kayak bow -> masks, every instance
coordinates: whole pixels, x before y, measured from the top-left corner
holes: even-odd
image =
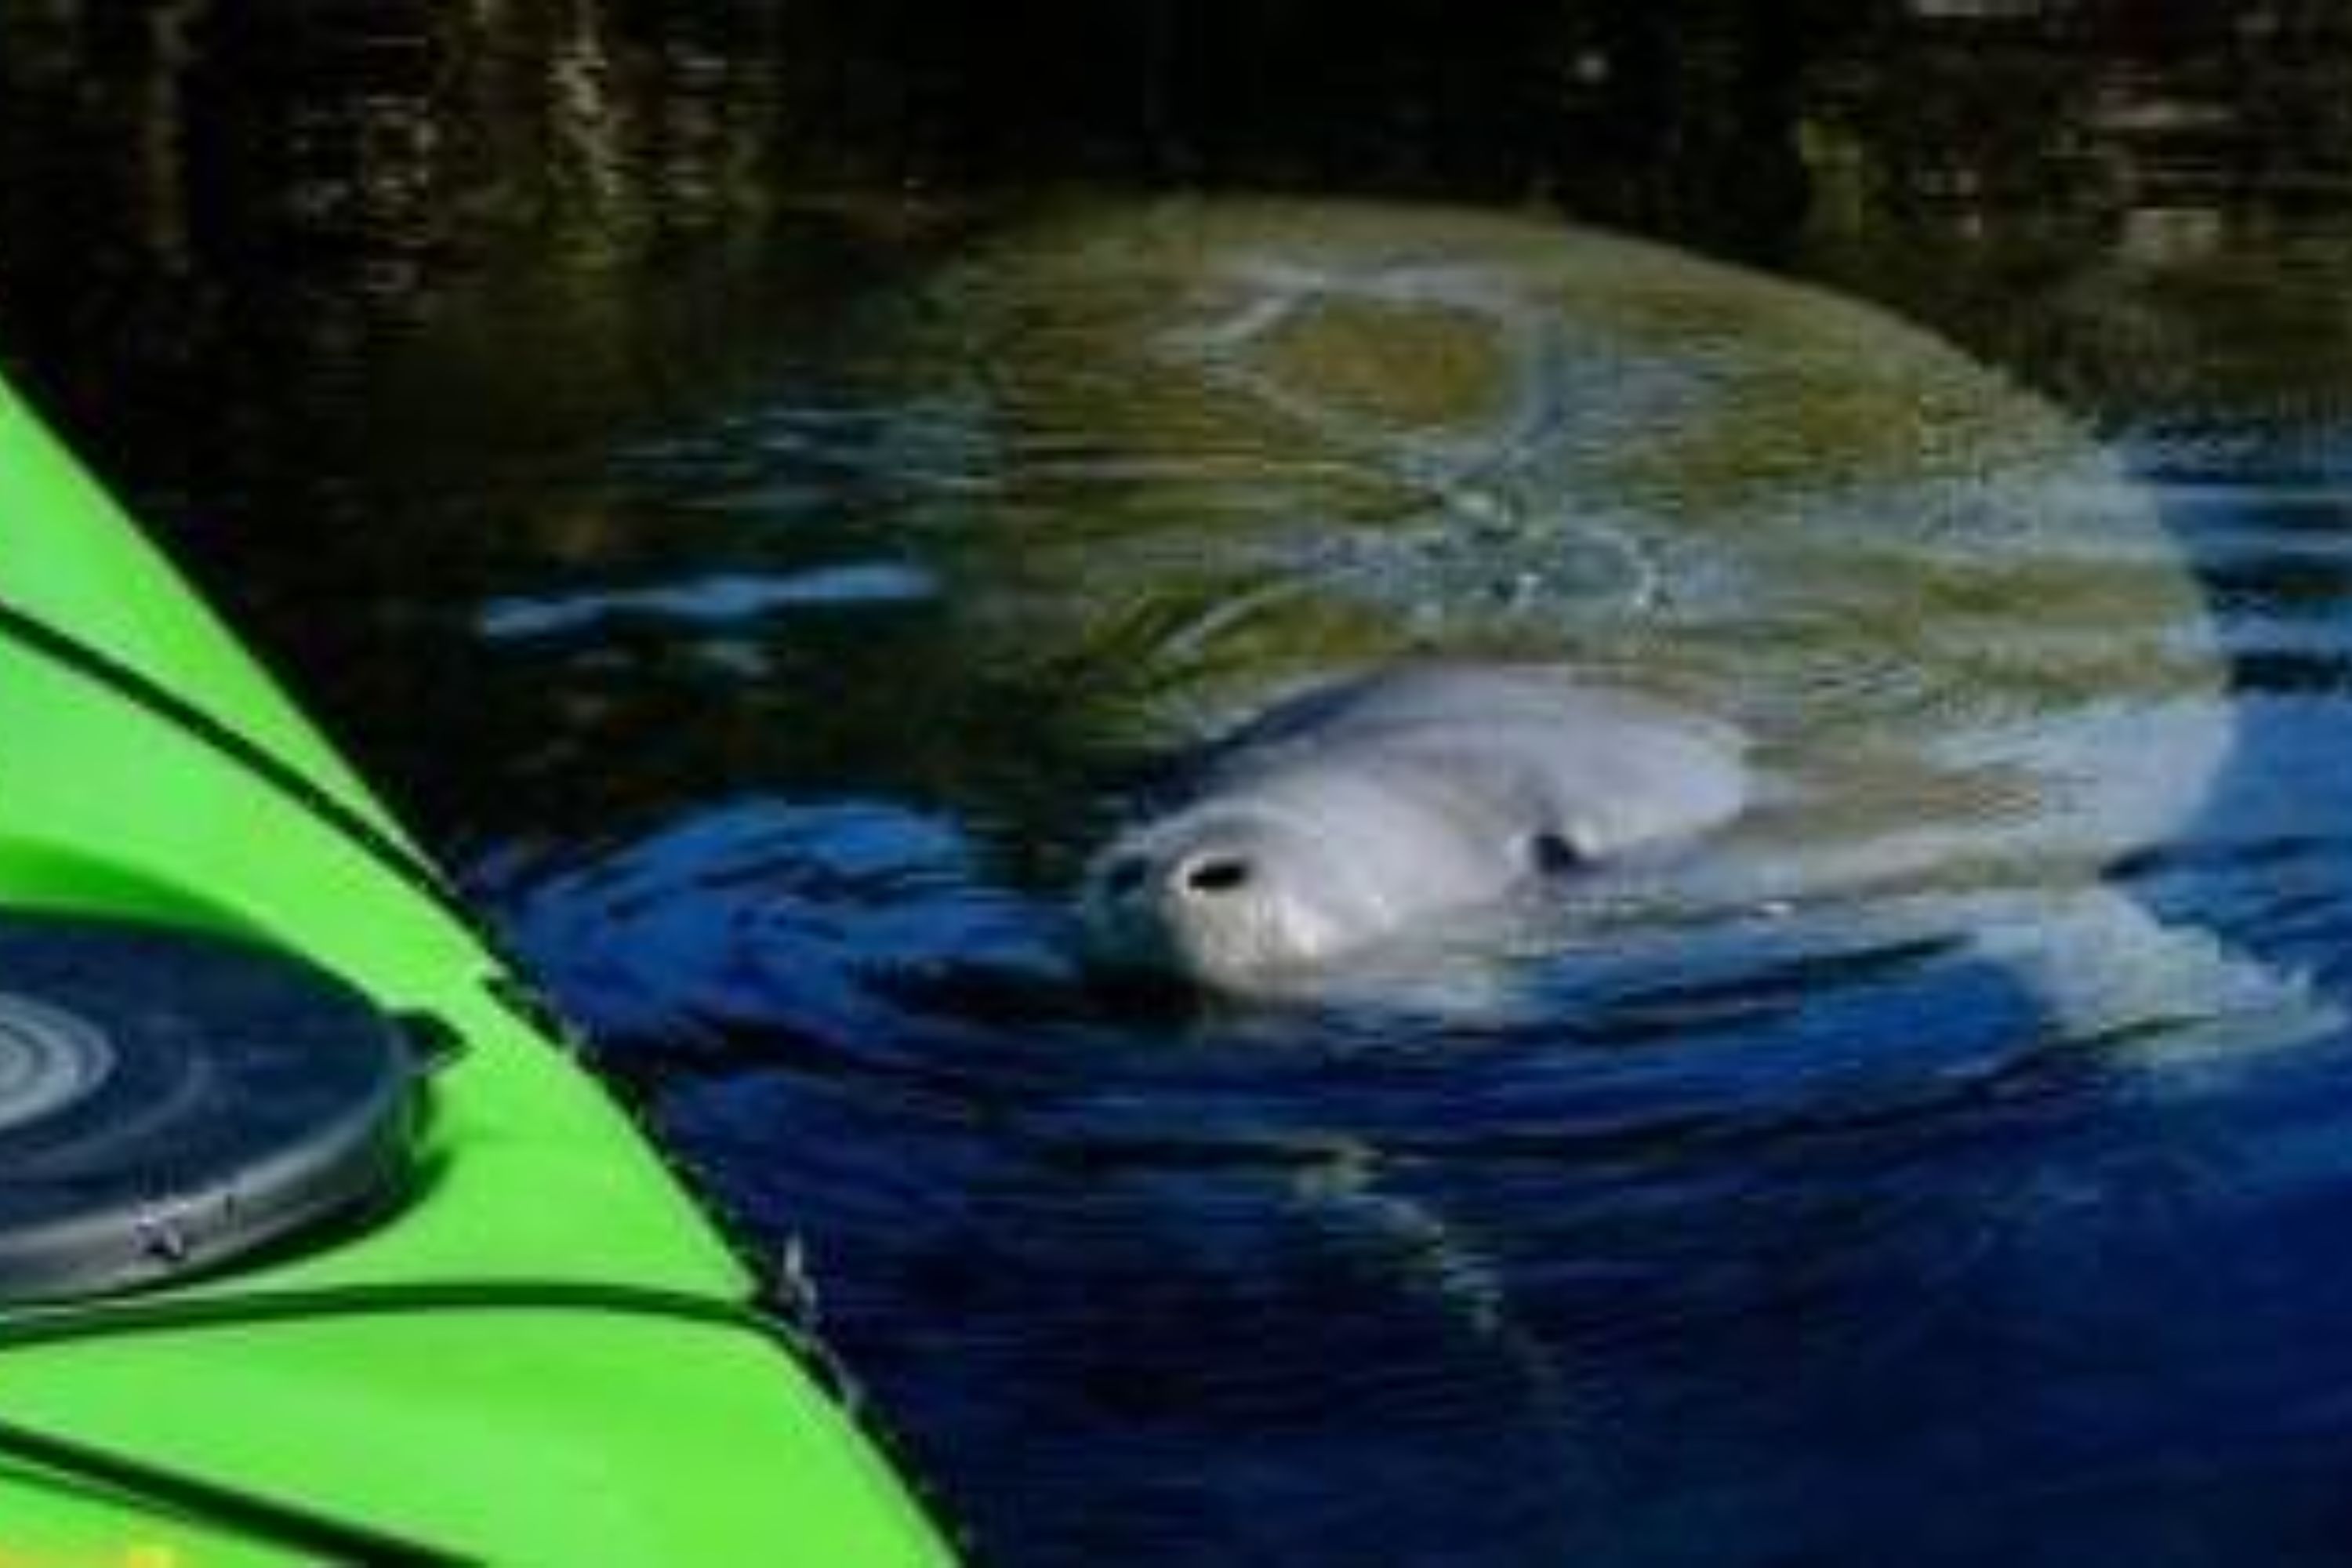
[[[296,1562],[872,1565],[947,1563],[948,1549],[781,1322],[756,1309],[754,1282],[613,1102],[582,1072],[414,841],[68,453],[0,384],[0,1559],[13,1563],[282,1564]],[[328,1037],[351,1052],[352,1105],[299,1130],[257,1090],[219,1096],[236,1137],[193,1122],[134,1160],[94,1121],[100,1100],[133,1124],[217,1071],[221,1050],[291,1102],[319,1098]],[[171,1095],[133,1087],[183,1059]]]

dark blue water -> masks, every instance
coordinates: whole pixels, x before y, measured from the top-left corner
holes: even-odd
[[[836,42],[866,117],[890,81],[917,146],[794,142],[803,38],[782,15],[732,36],[691,5],[664,25],[555,8],[510,38],[381,17],[365,37],[279,46],[194,7],[196,66],[129,26],[60,36],[66,7],[0,6],[0,152],[41,191],[133,192],[98,216],[0,202],[0,339],[384,782],[596,1041],[595,1060],[754,1247],[806,1249],[833,1339],[908,1455],[992,1560],[1019,1564],[2333,1563],[2352,1535],[2352,1034],[2175,1053],[2163,1019],[2128,1039],[2082,1038],[2019,975],[1948,934],[1896,938],[1833,907],[1599,946],[1538,971],[1531,1010],[1406,1023],[1355,1010],[1137,1012],[1095,996],[1073,963],[1066,889],[1158,732],[1089,666],[1016,636],[1025,542],[965,488],[986,423],[945,389],[908,386],[867,308],[948,263],[1026,191],[926,194],[963,156],[1017,184],[1073,117],[1101,131],[1079,163],[1489,196],[1535,184],[1890,305],[2064,404],[2149,486],[2216,618],[2240,734],[2195,817],[2108,870],[2113,886],[2325,996],[2352,1002],[2352,241],[2322,123],[2331,54],[2242,80],[2272,32],[2176,57],[2160,11],[2096,39],[1996,26],[1957,56],[1997,79],[2006,112],[1969,111],[1950,57],[1905,36],[1783,103],[1753,25],[1719,20],[1549,128],[1592,185],[1499,153],[1519,119],[1416,143],[1412,110],[1462,102],[1412,71],[1370,148],[1327,146],[1328,115],[1205,111],[1217,54],[1177,52],[1144,161],[1070,83],[1035,120],[899,52]],[[1779,191],[1728,150],[1782,110],[1812,201],[1775,219],[1713,196]],[[88,82],[184,89],[134,155],[66,89]],[[2070,132],[2021,151],[1994,132],[2043,112]],[[1100,536],[1153,518],[1147,474]],[[1343,51],[1307,101],[1348,101]],[[400,116],[467,132],[411,146]],[[1582,70],[1581,33],[1537,53]]]
[[[557,706],[538,743],[504,763],[526,792],[613,789],[645,745],[677,745],[656,792],[586,826],[488,831],[469,874],[674,1148],[756,1238],[809,1247],[835,1336],[960,1515],[1019,1562],[1622,1563],[2327,1561],[2352,1521],[2352,1358],[2332,1331],[2352,1281],[2333,1238],[2351,1195],[2352,1037],[2166,1058],[2164,1033],[2119,1047],[2069,1037],[2016,976],[1959,947],[1780,921],[1736,922],[1559,969],[1535,1016],[1410,1024],[1339,1010],[1155,1017],[1106,1008],[1076,982],[1063,891],[1110,801],[1121,738],[1086,734],[1084,695],[973,666],[956,583],[893,553],[935,496],[942,448],[847,441],[790,377],[689,437],[598,455],[570,479],[610,494],[623,537],[710,536],[624,591],[520,574],[475,611],[478,683],[520,682]],[[2336,995],[2351,994],[2352,572],[2347,434],[2284,355],[2256,401],[2193,359],[2166,363],[2158,396],[2106,383],[2095,415],[2148,486],[2217,611],[2243,726],[2238,749],[2198,817],[2113,872],[2116,886]]]

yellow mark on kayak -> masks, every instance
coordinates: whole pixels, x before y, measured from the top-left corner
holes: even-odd
[[[88,1551],[16,1550],[0,1541],[0,1568],[195,1568],[194,1561],[184,1555],[179,1547],[159,1541],[146,1540],[129,1542],[118,1551],[97,1549]]]

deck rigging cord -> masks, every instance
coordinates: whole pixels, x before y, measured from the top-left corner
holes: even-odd
[[[418,1313],[530,1311],[593,1312],[688,1323],[757,1335],[777,1344],[823,1383],[845,1410],[855,1410],[856,1394],[828,1348],[783,1310],[682,1291],[583,1281],[488,1279],[384,1282],[314,1288],[238,1290],[177,1298],[121,1298],[0,1313],[0,1365],[11,1350],[162,1332],[231,1329],[363,1316]],[[327,1561],[378,1568],[460,1568],[483,1560],[369,1525],[339,1519],[115,1448],[0,1418],[0,1465],[16,1462],[68,1486],[95,1486],[268,1544],[328,1555]]]
[[[478,922],[444,876],[421,856],[310,776],[206,709],[110,653],[0,597],[0,639],[139,709],[206,747],[346,839],[401,881],[478,933]]]

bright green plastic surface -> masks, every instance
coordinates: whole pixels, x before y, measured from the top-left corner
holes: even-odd
[[[0,1349],[0,1416],[425,1542],[457,1556],[527,1565],[688,1564],[878,1568],[949,1561],[940,1541],[859,1431],[782,1349],[740,1329],[593,1311],[451,1311],[173,1331],[107,1342]],[[469,1049],[435,1079],[422,1196],[373,1232],[294,1260],[205,1282],[210,1291],[428,1280],[562,1280],[742,1298],[748,1278],[618,1110],[582,1073],[484,989],[498,966],[457,921],[325,823],[222,754],[122,699],[0,637],[0,905],[173,923],[286,948],[342,974],[390,1008],[434,1013],[463,1035]],[[400,831],[363,785],[33,416],[0,384],[0,603],[49,623],[203,709],[392,837]],[[303,1560],[89,1491],[0,1458],[0,1563],[195,1568]]]

